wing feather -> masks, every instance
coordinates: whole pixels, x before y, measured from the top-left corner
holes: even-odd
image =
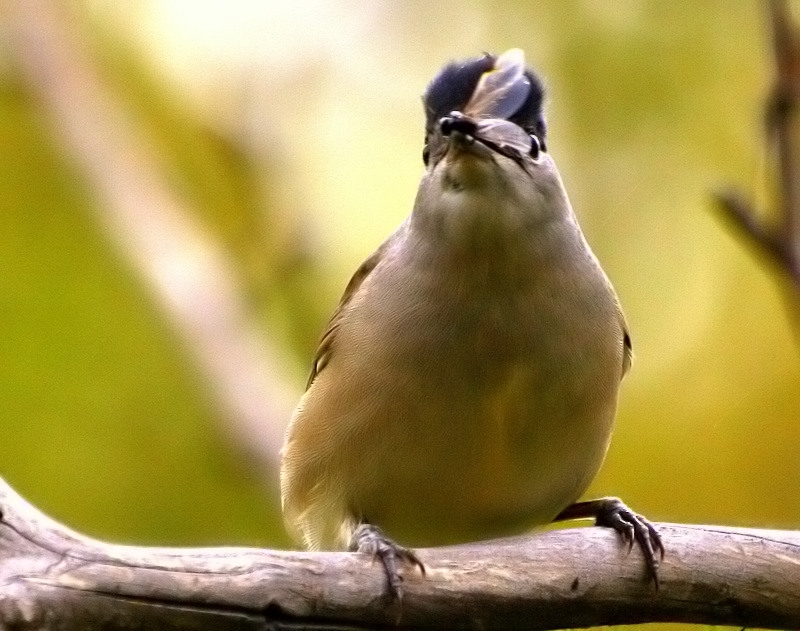
[[[359,266],[348,283],[338,305],[334,311],[318,344],[314,358],[311,371],[306,386],[306,390],[310,387],[316,377],[325,367],[328,363],[335,347],[336,334],[344,314],[354,296],[362,285],[364,281],[382,260],[385,253],[394,241],[395,234],[391,236]]]
[[[623,364],[622,377],[624,377],[629,371],[632,364],[632,344],[630,335],[624,320],[623,323]]]

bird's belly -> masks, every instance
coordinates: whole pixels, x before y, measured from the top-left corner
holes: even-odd
[[[438,545],[505,535],[548,522],[582,494],[599,469],[607,448],[616,402],[616,389],[602,397],[584,384],[566,384],[564,375],[552,375],[525,362],[507,366],[502,376],[489,384],[467,383],[460,387],[454,383],[447,384],[451,396],[441,396],[441,387],[396,398],[394,430],[381,443],[392,451],[375,457],[376,468],[364,472],[374,483],[365,487],[366,493],[358,499],[358,511],[399,540],[411,545]],[[424,407],[413,401],[425,401]],[[364,459],[367,469],[371,459]]]
[[[614,297],[603,289],[591,293],[579,287],[567,293],[557,286],[524,290],[464,282],[463,291],[431,274],[391,286],[380,301],[370,300],[370,286],[363,288],[364,300],[353,303],[348,321],[337,330],[337,350],[299,406],[285,453],[286,502],[309,543],[328,547],[336,540],[337,520],[344,520],[344,532],[360,519],[380,526],[391,537],[408,546],[439,545],[512,534],[548,522],[583,493],[601,465],[609,440],[622,370],[622,332]],[[301,440],[315,448],[302,453],[297,446]]]

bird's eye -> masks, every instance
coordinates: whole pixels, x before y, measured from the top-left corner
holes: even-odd
[[[538,138],[535,134],[530,134],[531,143],[530,156],[535,160],[539,158],[539,155],[541,150],[541,146],[540,142]]]
[[[423,161],[426,167],[428,165],[430,156],[430,150],[428,144],[426,143],[423,148],[422,155]]]
[[[453,128],[453,119],[450,117],[442,117],[439,122],[441,134],[445,136],[449,136],[452,132]]]

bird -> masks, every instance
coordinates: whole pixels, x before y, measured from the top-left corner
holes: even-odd
[[[621,381],[631,366],[631,338],[617,295],[582,233],[553,158],[548,154],[543,81],[526,65],[523,50],[512,49],[500,55],[487,54],[446,64],[425,89],[424,171],[410,216],[356,269],[318,344],[307,386],[287,427],[281,458],[281,500],[285,525],[290,535],[310,550],[353,550],[382,561],[391,595],[403,598],[402,568],[426,570],[413,548],[477,541],[512,534],[559,520],[586,518],[616,530],[630,547],[636,542],[644,554],[647,575],[658,586],[658,567],[665,550],[655,526],[614,497],[579,502],[601,466],[611,438]]]

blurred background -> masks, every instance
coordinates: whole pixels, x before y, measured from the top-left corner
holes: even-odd
[[[717,218],[711,196],[720,187],[735,186],[764,209],[774,205],[774,159],[763,140],[763,104],[773,77],[769,25],[763,5],[755,1],[574,0],[438,2],[176,0],[48,2],[3,0],[0,11],[0,475],[43,511],[87,534],[116,541],[145,544],[291,546],[280,523],[275,464],[282,430],[302,390],[318,336],[353,270],[409,213],[423,168],[421,93],[442,64],[451,59],[520,46],[546,82],[550,150],[558,164],[585,233],[619,293],[633,334],[635,366],[624,384],[616,431],[606,463],[588,495],[615,494],[654,520],[800,529],[800,361],[780,283]]]

